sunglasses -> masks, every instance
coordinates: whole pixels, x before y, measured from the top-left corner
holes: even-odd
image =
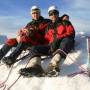
[[[49,16],[56,15],[58,15],[58,12],[54,11],[53,12],[49,12]]]
[[[50,14],[49,15],[49,16],[58,15],[56,13],[52,13]]]

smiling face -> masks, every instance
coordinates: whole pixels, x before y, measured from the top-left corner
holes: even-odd
[[[56,11],[54,10],[49,12],[49,18],[53,21],[51,22],[55,22],[57,19],[59,15],[60,14]]]
[[[37,20],[39,19],[40,15],[40,11],[38,10],[33,10],[31,14],[32,18],[32,19]]]

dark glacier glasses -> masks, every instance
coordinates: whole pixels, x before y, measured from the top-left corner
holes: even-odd
[[[58,11],[54,10],[49,12],[49,16],[58,15],[60,13]]]

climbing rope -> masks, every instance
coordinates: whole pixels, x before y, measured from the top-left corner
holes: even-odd
[[[6,84],[5,84],[9,78],[11,74],[12,68],[13,70],[13,65],[12,65],[7,77],[4,81],[0,83],[0,88],[5,87],[6,87]]]
[[[76,65],[80,67],[81,71],[80,72],[76,72],[68,75],[67,76],[71,77],[69,76],[74,76],[78,74],[87,74],[89,77],[88,72],[85,68],[81,66],[77,63],[75,62]],[[59,51],[64,53],[72,62],[74,62],[73,58],[70,56],[64,51],[60,49],[58,49]]]
[[[20,79],[21,75],[19,75],[17,79],[6,89],[9,90],[14,86],[16,82]],[[25,66],[25,69],[30,61],[30,58],[29,60]]]

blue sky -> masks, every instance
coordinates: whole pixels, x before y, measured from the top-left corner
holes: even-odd
[[[26,25],[31,19],[30,12],[30,8],[34,5],[38,5],[41,9],[42,14],[43,16],[48,18],[48,14],[47,13],[48,7],[52,5],[56,5],[58,8],[60,12],[60,16],[64,14],[64,13],[69,14],[70,18],[70,20],[74,26],[76,31],[89,31],[90,27],[90,16],[89,18],[90,14],[90,8],[89,3],[90,5],[90,0],[0,0],[0,33],[5,34],[6,34],[10,37],[15,37],[16,34],[18,30]]]

